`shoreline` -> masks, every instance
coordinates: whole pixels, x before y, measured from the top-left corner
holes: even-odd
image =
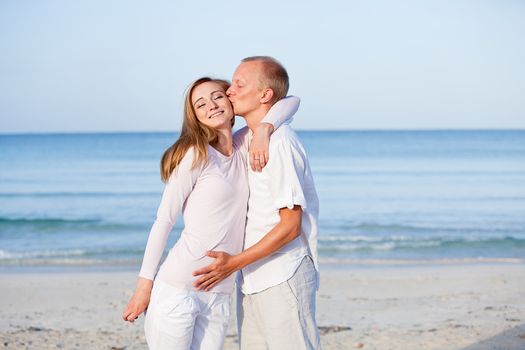
[[[525,259],[519,258],[461,258],[439,259],[347,259],[330,259],[320,259],[319,263],[321,271],[328,270],[334,270],[373,269],[433,267],[450,266],[486,266],[495,265],[508,266],[525,265]],[[102,263],[57,264],[10,264],[0,265],[0,274],[37,273],[66,273],[70,272],[81,273],[89,273],[106,272],[110,273],[119,272],[138,272],[141,266],[135,262],[131,263],[124,263],[100,262]]]
[[[323,348],[328,350],[357,348],[361,344],[364,349],[422,349],[443,350],[450,349],[475,350],[502,349],[515,350],[525,348],[525,264],[462,264],[464,265],[374,266],[370,268],[330,266],[321,265],[321,286],[318,293],[317,316]],[[77,349],[141,349],[146,348],[143,331],[143,316],[133,326],[122,321],[119,316],[133,291],[136,280],[136,271],[104,270],[79,271],[72,269],[67,272],[55,270],[46,272],[0,273],[0,340],[5,349],[54,349],[58,348]],[[226,350],[237,349],[235,320],[232,316],[225,346]]]

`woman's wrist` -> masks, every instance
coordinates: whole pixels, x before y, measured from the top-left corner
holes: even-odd
[[[263,122],[257,126],[256,131],[259,131],[260,129],[260,132],[266,134],[266,135],[270,135],[272,134],[274,130],[274,126],[271,123]]]
[[[138,281],[137,282],[137,290],[140,290],[151,291],[151,290],[153,286],[153,281],[149,279],[147,279],[143,277],[139,277]]]

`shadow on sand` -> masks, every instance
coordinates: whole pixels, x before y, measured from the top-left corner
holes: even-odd
[[[525,350],[525,324],[522,324],[511,329],[505,331],[493,337],[483,340],[479,342],[463,348],[461,350]]]

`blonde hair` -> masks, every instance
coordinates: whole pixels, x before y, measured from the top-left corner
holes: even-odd
[[[161,178],[163,182],[167,182],[171,174],[181,161],[189,149],[193,147],[195,153],[192,166],[193,168],[207,162],[208,156],[207,145],[216,143],[218,139],[217,133],[214,129],[203,124],[198,120],[191,100],[192,94],[195,88],[200,85],[207,82],[213,82],[218,84],[226,91],[230,85],[229,81],[218,79],[213,79],[209,77],[203,77],[193,82],[187,89],[184,101],[184,112],[183,123],[180,135],[176,142],[165,151],[160,162],[160,166]],[[232,125],[233,127],[235,117],[236,116],[232,116]]]
[[[259,86],[260,89],[269,88],[273,90],[274,94],[271,102],[274,103],[285,97],[287,95],[289,87],[289,77],[287,72],[283,65],[273,57],[267,56],[252,56],[243,59],[241,62],[261,62],[262,66],[262,73],[260,77]]]

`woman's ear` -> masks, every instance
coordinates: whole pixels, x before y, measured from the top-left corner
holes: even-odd
[[[260,99],[260,103],[263,104],[270,103],[268,102],[272,101],[274,94],[273,90],[270,88],[265,88],[267,89],[263,89],[261,98]]]

